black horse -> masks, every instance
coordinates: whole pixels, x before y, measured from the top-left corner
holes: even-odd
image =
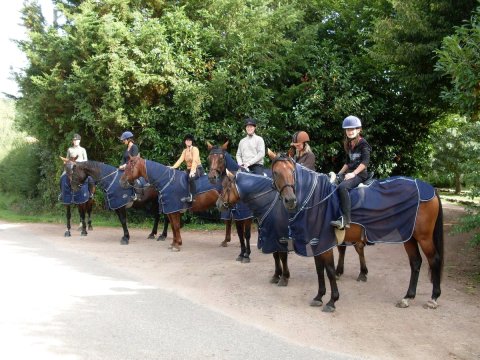
[[[60,187],[61,191],[59,199],[65,205],[66,211],[66,224],[67,228],[64,234],[65,237],[71,237],[71,206],[76,205],[78,209],[81,223],[81,236],[85,236],[88,234],[87,229],[87,223],[88,225],[88,230],[93,230],[91,215],[94,201],[92,195],[95,191],[95,186],[91,191],[85,183],[77,192],[73,192],[71,187],[70,180],[64,173],[60,179]],[[68,159],[62,158],[65,166]],[[88,220],[86,220],[86,216],[88,216]]]
[[[121,240],[122,245],[128,244],[130,237],[127,225],[127,216],[126,209],[130,207],[142,209],[150,208],[154,216],[154,224],[151,232],[148,236],[149,240],[156,237],[159,220],[159,213],[158,192],[154,186],[144,186],[140,191],[134,191],[134,188],[126,189],[121,188],[119,182],[122,172],[116,167],[96,161],[77,162],[68,160],[65,167],[67,175],[70,179],[72,188],[74,191],[78,189],[88,176],[92,177],[97,187],[98,187],[106,193],[106,200],[108,208],[115,211],[122,225],[124,234]],[[166,232],[165,228],[159,240],[164,239]],[[169,225],[165,222],[164,227]]]

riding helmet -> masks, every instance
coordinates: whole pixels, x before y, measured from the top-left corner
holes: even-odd
[[[184,136],[184,140],[182,141],[191,140],[192,142],[196,141],[194,139],[194,136],[191,134],[188,134]]]
[[[129,131],[125,131],[125,133],[124,131],[119,139],[122,140],[120,141],[131,139],[129,138],[133,138],[133,133]]]
[[[360,119],[358,117],[350,115],[343,120],[343,124],[342,125],[343,129],[359,128],[363,127],[362,126]]]
[[[297,143],[304,143],[310,141],[308,133],[304,131],[298,131],[292,135],[292,141],[291,145],[293,145]]]
[[[252,118],[248,117],[249,118],[245,119],[245,126],[251,125],[256,127],[256,120]]]
[[[81,140],[81,136],[80,135],[76,133],[76,134],[73,135],[73,140]]]

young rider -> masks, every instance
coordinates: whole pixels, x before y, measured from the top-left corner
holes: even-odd
[[[264,173],[264,169],[263,165],[265,153],[265,144],[263,138],[255,134],[256,126],[256,120],[248,117],[245,121],[245,128],[247,135],[240,142],[236,154],[236,158],[238,165],[251,171],[256,174],[263,175]]]
[[[343,120],[342,126],[345,132],[344,143],[344,149],[346,153],[346,159],[345,163],[339,172],[337,176],[341,181],[338,187],[341,208],[343,216],[336,220],[331,222],[331,225],[340,229],[349,228],[351,220],[351,202],[349,194],[349,190],[357,186],[368,178],[367,168],[370,159],[371,147],[365,139],[360,136],[362,125],[358,117],[350,115]]]
[[[186,172],[188,176],[189,195],[181,199],[182,202],[193,202],[193,196],[192,194],[196,192],[195,179],[204,174],[202,163],[201,165],[200,155],[198,147],[193,146],[194,136],[188,133],[184,138],[185,147],[180,156],[172,168],[177,169],[184,161],[187,168]]]
[[[72,142],[72,146],[68,148],[66,157],[69,159],[74,159],[76,158],[75,162],[83,162],[88,160],[86,149],[80,146],[81,136],[77,133],[73,135]],[[88,185],[90,197],[93,198],[95,190],[95,185],[93,180],[90,176],[86,179],[88,180]]]
[[[291,145],[291,154],[294,160],[298,163],[311,170],[315,171],[315,156],[310,147],[307,141],[310,141],[308,133],[304,131],[299,131],[293,134]]]
[[[122,159],[122,163],[119,167],[120,170],[124,170],[128,161],[129,161],[130,157],[131,156],[135,156],[139,155],[139,151],[138,147],[134,142],[134,137],[133,133],[129,131],[124,131],[126,132],[123,132],[119,139],[127,146],[125,151],[124,151]]]

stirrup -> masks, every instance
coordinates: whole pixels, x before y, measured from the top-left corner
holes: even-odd
[[[190,194],[189,196],[181,198],[181,202],[185,202],[188,203],[193,202],[193,196]]]
[[[134,201],[138,200],[137,194],[136,193],[131,197],[132,199],[132,201]]]
[[[339,220],[331,221],[330,224],[331,226],[335,227],[340,230],[342,230],[346,228],[350,228],[350,224],[344,222],[344,218],[343,216],[338,219]]]

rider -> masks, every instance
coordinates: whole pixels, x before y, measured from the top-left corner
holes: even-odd
[[[119,139],[124,143],[127,147],[123,154],[122,163],[119,167],[120,171],[125,169],[126,165],[130,158],[130,156],[135,156],[139,155],[139,151],[138,147],[134,142],[134,137],[133,133],[129,131],[124,131],[126,132],[123,132]]]
[[[308,143],[310,141],[308,133],[304,131],[298,131],[293,134],[291,145],[291,154],[294,160],[298,163],[311,170],[315,171],[315,155],[312,151]]]
[[[69,159],[75,159],[76,162],[83,162],[88,160],[86,149],[80,146],[81,137],[78,133],[74,133],[72,140],[72,146],[68,148],[66,157]],[[88,185],[90,197],[93,198],[95,190],[95,186],[93,178],[89,176],[87,179],[88,181]]]
[[[263,165],[265,153],[265,144],[263,138],[255,134],[256,126],[256,120],[248,117],[245,121],[245,127],[247,135],[240,142],[237,150],[236,157],[238,165],[251,171],[256,174],[263,175],[264,173],[264,169]]]
[[[349,194],[349,190],[357,186],[368,178],[367,168],[370,159],[371,147],[365,139],[360,136],[362,125],[358,117],[350,115],[345,118],[342,125],[345,132],[344,143],[344,149],[346,153],[346,161],[336,177],[341,181],[338,187],[341,208],[343,215],[337,220],[331,221],[331,225],[340,229],[349,228],[351,220],[351,202]]]
[[[203,167],[201,163],[199,150],[197,146],[193,146],[194,138],[193,134],[188,134],[184,136],[184,140],[185,147],[182,152],[176,163],[170,168],[177,169],[184,161],[186,165],[186,171],[188,178],[189,195],[181,199],[182,202],[187,202],[191,203],[193,200],[193,196],[192,194],[196,192],[195,179],[196,179],[204,174]]]

